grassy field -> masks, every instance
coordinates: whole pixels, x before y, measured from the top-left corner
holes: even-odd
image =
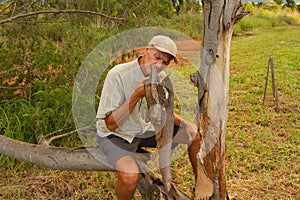
[[[227,146],[226,163],[227,189],[231,199],[300,199],[300,80],[300,37],[299,26],[284,26],[286,27],[274,28],[250,32],[246,35],[232,38],[231,59],[229,113],[227,127],[227,137],[226,142]],[[115,198],[112,188],[116,177],[114,173],[102,172],[75,172],[51,170],[45,169],[26,163],[10,160],[10,166],[1,167],[0,182],[0,199],[111,199]],[[178,187],[191,196],[193,185],[193,178],[186,154],[173,165],[173,175]],[[268,85],[265,106],[262,102],[264,91],[268,60],[271,54],[274,60],[276,86],[278,87],[280,111],[276,114],[272,97],[271,81]],[[179,69],[186,76],[194,70],[187,66]],[[136,199],[142,199],[137,191]],[[2,156],[2,160],[7,159]]]
[[[235,37],[232,42],[231,57],[231,73],[230,92],[227,140],[227,187],[232,199],[300,199],[300,107],[300,38],[299,27],[283,27],[254,32],[248,36]],[[265,105],[263,105],[263,99],[269,55],[272,55],[274,60],[275,76],[275,83],[278,88],[279,104],[280,109],[278,113],[275,112],[274,104],[272,94],[271,81],[268,83],[267,94]]]

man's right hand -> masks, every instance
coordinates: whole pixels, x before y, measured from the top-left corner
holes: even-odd
[[[145,87],[146,89],[150,88],[150,82],[146,81],[149,80],[149,77],[143,77],[139,79],[136,84],[134,93],[136,94],[138,98],[141,98],[146,96],[146,94]]]

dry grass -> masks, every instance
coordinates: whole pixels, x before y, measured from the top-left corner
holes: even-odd
[[[113,199],[114,195],[110,188],[112,188],[115,180],[115,174],[111,172],[78,172],[68,171],[50,170],[37,167],[30,164],[25,164],[24,169],[22,166],[22,170],[7,170],[1,175],[0,190],[0,197],[3,199],[65,199],[104,199]]]

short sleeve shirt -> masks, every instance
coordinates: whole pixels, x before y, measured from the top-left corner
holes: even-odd
[[[140,135],[150,130],[154,131],[154,127],[150,124],[147,106],[145,98],[141,99],[127,120],[122,124],[113,132],[109,131],[106,125],[104,120],[106,116],[119,107],[130,97],[134,90],[137,82],[140,78],[144,76],[142,72],[141,68],[138,62],[139,58],[135,60],[127,63],[117,65],[109,71],[105,80],[97,113],[97,133],[100,137],[104,137],[113,134],[122,138],[126,140],[131,143],[136,135]],[[164,71],[159,74],[161,76],[165,76]]]

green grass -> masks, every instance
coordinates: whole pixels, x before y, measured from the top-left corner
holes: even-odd
[[[231,199],[297,199],[300,192],[299,176],[300,166],[300,80],[300,47],[299,26],[286,26],[257,30],[251,30],[251,34],[233,37],[231,47],[231,60],[229,108],[226,142],[227,148],[226,163],[227,189]],[[1,156],[0,161],[2,172],[0,176],[0,199],[114,199],[115,195],[112,189],[116,178],[115,173],[103,172],[75,172],[52,170],[37,167],[31,164],[18,161]],[[18,100],[7,103],[5,107],[1,105],[0,129],[11,134],[22,131],[26,123],[31,123],[31,129],[26,130],[28,135],[32,132],[35,119],[29,117],[39,118],[45,123],[38,132],[51,132],[50,128],[58,129],[63,126],[69,110],[64,108],[62,104],[70,94],[65,94],[63,90],[58,89],[48,93],[34,93],[29,100]],[[182,158],[173,163],[172,170],[173,176],[177,186],[191,196],[193,185],[193,177],[186,153]],[[269,82],[265,106],[262,102],[268,61],[270,54],[274,57],[275,79],[279,94],[279,101],[280,111],[276,114],[272,97],[271,82]],[[187,80],[189,75],[195,71],[190,67],[179,67],[175,69]],[[58,110],[62,115],[60,120],[51,119],[47,121],[44,117],[54,117]],[[187,99],[183,104],[190,108],[194,102]],[[24,114],[19,115],[17,107],[23,109]],[[22,140],[23,135],[16,135],[15,137]],[[136,199],[142,199],[137,191]],[[184,117],[193,120],[191,116]],[[57,110],[50,110],[54,106]],[[55,123],[58,127],[52,127]]]
[[[267,30],[256,31],[250,36],[233,37],[231,52],[231,76],[230,87],[229,112],[227,127],[227,188],[233,199],[239,199],[242,195],[246,199],[297,199],[300,191],[300,177],[299,173],[300,169],[300,142],[299,138],[300,126],[300,64],[300,46],[299,27],[280,27]],[[279,91],[279,105],[280,109],[279,114],[275,112],[272,96],[271,81],[268,84],[266,101],[264,106],[262,101],[264,91],[268,60],[271,54],[274,60],[275,76],[275,83]]]

